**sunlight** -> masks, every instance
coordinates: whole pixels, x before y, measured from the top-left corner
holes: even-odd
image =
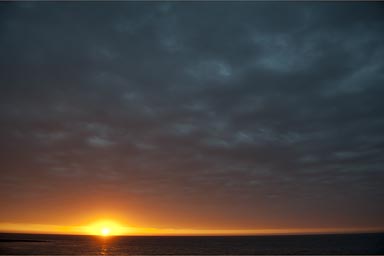
[[[126,232],[125,228],[115,221],[107,220],[103,220],[90,224],[87,228],[87,233],[92,235],[103,236],[103,237],[119,235],[125,234]]]
[[[100,230],[102,231],[100,231],[102,236],[106,236],[110,235],[110,229],[106,227],[105,227]]]

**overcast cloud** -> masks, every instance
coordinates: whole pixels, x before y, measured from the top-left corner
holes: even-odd
[[[68,204],[80,204],[92,194],[111,200],[122,209],[132,213],[151,206],[154,212],[177,208],[181,211],[174,219],[174,227],[182,227],[192,215],[199,220],[212,220],[212,227],[225,225],[229,228],[286,227],[292,225],[303,227],[383,227],[384,137],[384,22],[383,7],[381,3],[299,2],[70,2],[28,2],[4,3],[0,4],[0,201],[2,205],[0,216],[3,221],[25,221],[27,217],[15,217],[15,212],[57,200],[64,202],[52,210],[53,214]],[[30,215],[31,221],[41,222],[40,217]],[[155,221],[148,212],[146,222]]]

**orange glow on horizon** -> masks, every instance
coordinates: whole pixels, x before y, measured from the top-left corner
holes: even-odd
[[[173,235],[177,236],[188,235],[267,235],[290,234],[315,234],[338,233],[378,232],[383,232],[383,228],[330,228],[296,229],[181,229],[166,229],[142,227],[132,227],[124,226],[115,221],[107,220],[101,220],[86,226],[68,226],[50,225],[36,224],[14,223],[0,223],[0,232],[21,233],[59,234],[89,235],[93,235],[105,237],[112,236],[137,235],[149,236],[152,235]]]
[[[106,236],[121,235],[126,235],[130,233],[130,228],[122,226],[121,224],[115,221],[109,220],[102,220],[93,223],[85,227],[86,234],[95,235],[100,235],[106,237]]]

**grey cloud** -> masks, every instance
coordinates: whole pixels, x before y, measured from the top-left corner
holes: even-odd
[[[95,136],[88,138],[87,140],[90,145],[98,147],[106,147],[114,144],[113,142],[107,139]]]
[[[346,204],[371,205],[377,224],[384,225],[379,217],[384,211],[381,202],[383,174],[383,74],[383,7],[377,3],[327,3],[207,2],[133,3],[129,2],[101,3],[19,3],[1,3],[0,34],[0,73],[1,81],[0,112],[1,164],[5,171],[1,172],[0,181],[13,187],[8,174],[14,173],[16,182],[24,183],[26,175],[33,171],[44,178],[66,177],[65,183],[86,176],[108,191],[112,183],[124,195],[143,195],[147,198],[194,198],[193,203],[210,201],[206,191],[215,191],[212,196],[220,212],[228,208],[225,198],[246,212],[258,211],[255,201],[261,202],[260,212],[267,212],[269,199],[287,211],[296,212],[285,202],[308,204],[321,211],[311,200],[323,202],[327,209],[339,207],[336,199],[324,200],[336,194],[344,194]],[[81,191],[81,186],[74,185],[74,190]],[[61,182],[57,189],[68,184]]]

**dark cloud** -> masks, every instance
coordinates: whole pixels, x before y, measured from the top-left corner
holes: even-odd
[[[378,3],[345,3],[187,2],[138,2],[4,3],[0,4],[0,75],[1,79],[0,124],[1,201],[9,207],[0,214],[2,220],[10,221],[17,210],[47,203],[48,197],[65,200],[58,208],[96,196],[111,200],[115,207],[140,217],[142,209],[153,209],[142,217],[147,223],[170,220],[156,216],[156,210],[166,213],[178,208],[180,212],[172,225],[183,227],[191,216],[215,227],[245,228],[272,227],[383,227],[383,181],[384,105],[382,100],[384,64],[383,7]]]

